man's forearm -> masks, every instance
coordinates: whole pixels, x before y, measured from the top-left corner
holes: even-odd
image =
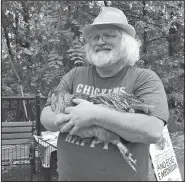
[[[164,124],[163,121],[155,117],[137,113],[123,113],[105,108],[101,107],[97,109],[96,117],[94,123],[95,125],[100,126],[116,133],[121,137],[128,141],[133,142],[146,143],[150,144],[151,143],[156,143],[157,141],[160,137],[161,136]]]
[[[42,124],[47,130],[52,132],[59,131],[61,127],[62,126],[58,127],[60,126],[56,126],[55,122],[57,119],[58,116],[59,118],[59,114],[54,113],[51,108],[50,106],[45,106],[47,107],[44,107],[41,113],[41,115],[40,119]]]

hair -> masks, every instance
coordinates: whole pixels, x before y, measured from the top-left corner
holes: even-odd
[[[121,42],[120,53],[121,58],[124,60],[125,65],[134,65],[140,58],[140,51],[141,41],[133,37],[128,34],[123,30],[122,29],[118,29],[121,34],[122,38]],[[90,62],[88,54],[88,52],[90,48],[90,43],[87,42],[85,46],[85,50],[87,61]]]
[[[125,32],[126,31],[121,30],[122,37],[121,46],[121,54],[123,55],[121,55],[127,65],[134,65],[140,58],[140,51],[141,41],[131,36]]]

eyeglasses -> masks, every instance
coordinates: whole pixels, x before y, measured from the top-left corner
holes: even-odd
[[[113,34],[109,33],[104,33],[100,35],[100,34],[93,35],[88,38],[88,40],[90,43],[94,45],[97,44],[101,36],[102,41],[107,42],[105,43],[110,43],[118,41],[118,38],[119,40],[121,35],[120,33],[120,37],[118,33],[115,34],[111,33]]]

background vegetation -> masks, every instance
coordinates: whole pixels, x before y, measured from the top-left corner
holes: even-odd
[[[183,95],[184,81],[184,1],[2,1],[2,81],[2,96],[35,95],[38,88],[46,97],[50,89],[58,84],[62,76],[74,67],[86,64],[83,52],[83,46],[85,43],[81,35],[81,30],[84,25],[91,23],[98,14],[101,6],[110,6],[117,7],[123,11],[131,24],[135,27],[138,38],[142,41],[141,56],[138,66],[154,70],[162,80],[167,94],[170,111],[170,131],[184,130],[184,97]]]

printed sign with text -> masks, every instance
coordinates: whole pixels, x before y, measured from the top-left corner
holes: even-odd
[[[152,161],[155,173],[158,181],[182,181],[182,180],[179,169],[175,154],[173,148],[171,140],[169,134],[167,126],[165,126],[163,132],[163,134],[160,140],[155,144],[151,144],[150,147],[150,154]]]

